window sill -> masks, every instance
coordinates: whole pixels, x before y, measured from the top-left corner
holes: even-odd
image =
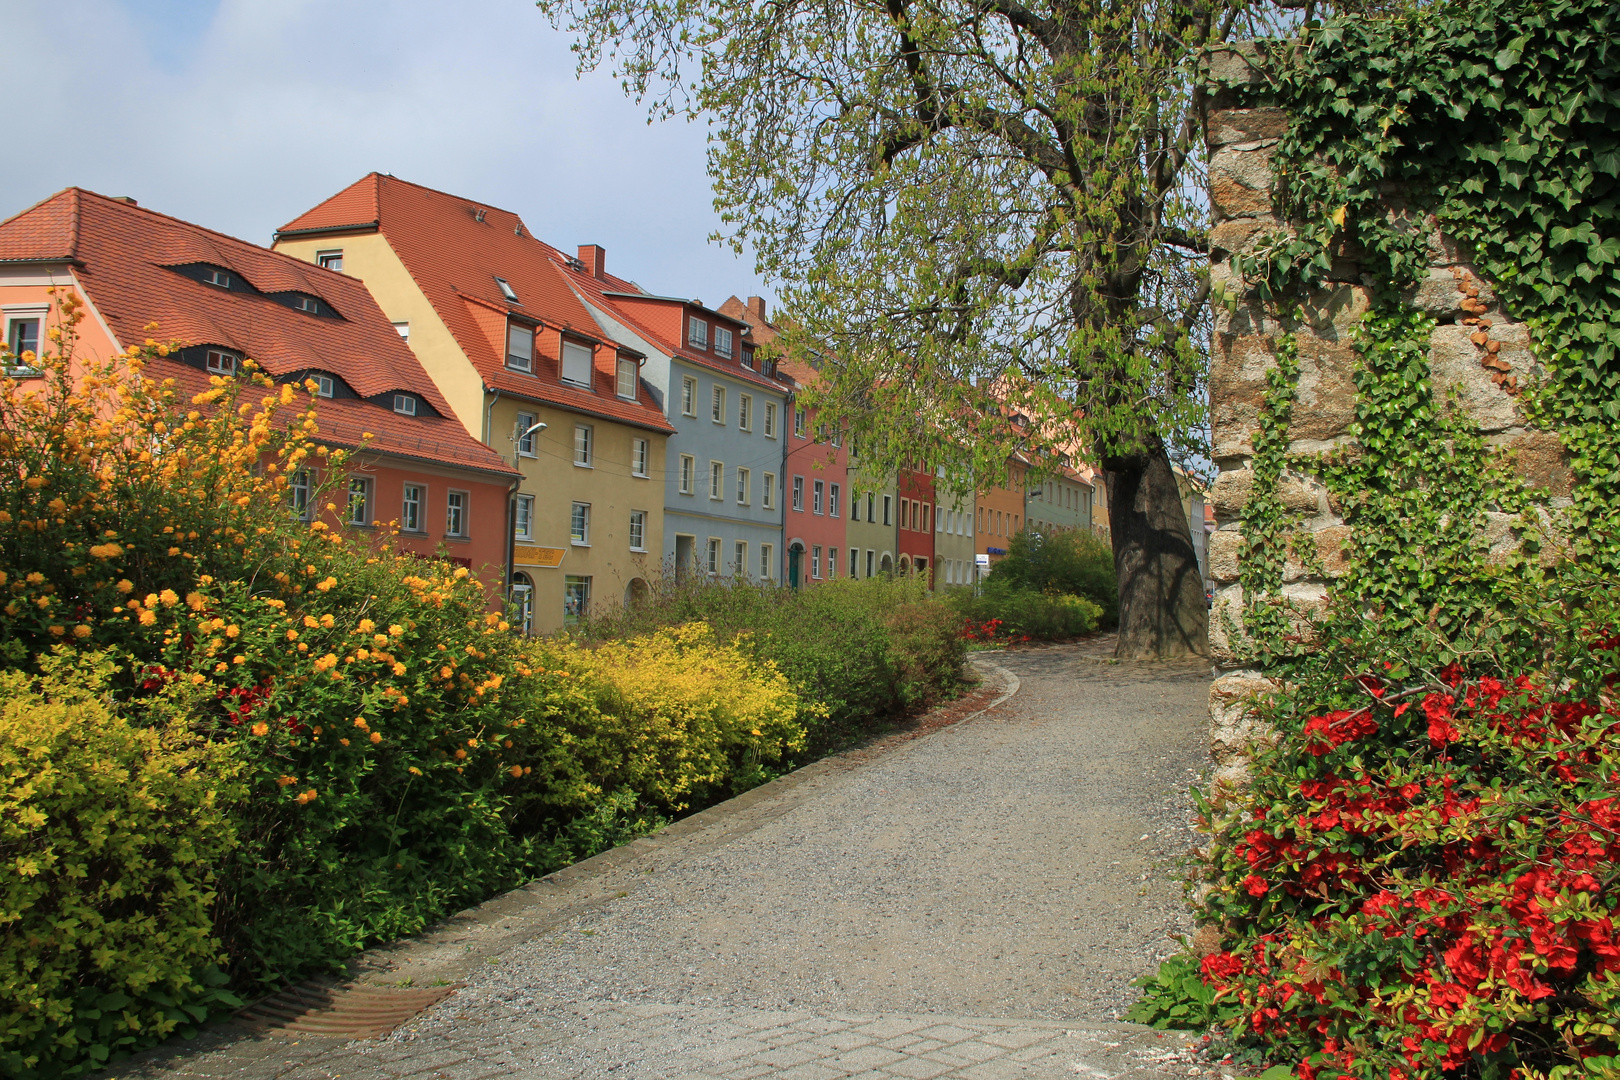
[[[565,379],[560,380],[560,384],[564,386],[589,393],[594,392],[592,387],[588,384],[581,383]]]
[[[591,547],[591,543],[572,540],[570,542],[570,547],[587,548]]]
[[[576,468],[594,469],[594,465],[587,463],[583,463],[576,461],[572,463]]]
[[[647,553],[647,549],[643,547],[635,547],[633,546],[629,548],[630,553],[642,554]]]
[[[632,472],[632,478],[645,479],[650,479],[650,474],[644,472],[640,473]]]
[[[416,530],[400,529],[399,535],[415,539],[425,539],[430,536],[426,531]]]
[[[444,542],[458,544],[471,544],[471,538],[467,536],[455,536],[447,535],[443,537]]]
[[[362,529],[368,531],[373,531],[378,528],[377,524],[353,522],[344,523],[346,528]]]
[[[527,375],[533,377],[534,373],[532,368],[525,368],[516,366],[508,362],[504,367],[506,371]]]

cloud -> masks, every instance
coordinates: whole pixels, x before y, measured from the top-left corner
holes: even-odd
[[[569,45],[526,0],[449,3],[425,0],[75,0],[53,5],[0,0],[8,38],[8,63],[0,69],[0,93],[8,103],[5,171],[0,177],[0,216],[8,216],[69,184],[136,198],[145,206],[264,244],[276,227],[372,169],[514,210],[538,236],[566,250],[587,242],[607,247],[610,267],[658,293],[695,296],[716,305],[728,295],[761,291],[751,263],[706,240],[719,224],[704,171],[704,128],[677,121],[652,125],[605,71],[576,80]]]

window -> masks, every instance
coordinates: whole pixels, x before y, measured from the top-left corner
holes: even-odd
[[[711,412],[711,419],[714,423],[724,424],[726,420],[725,387],[716,384],[712,389]]]
[[[514,514],[514,535],[517,540],[528,541],[532,539],[534,497],[529,495],[519,495],[515,497]]]
[[[829,517],[840,517],[840,485],[836,483],[832,483],[829,488],[828,503],[827,513]]]
[[[717,355],[724,358],[731,359],[733,351],[732,347],[733,335],[731,330],[724,327],[716,326],[714,338],[714,350]]]
[[[751,431],[753,396],[746,394],[741,394],[739,398],[739,429],[743,431]]]
[[[316,385],[316,394],[320,397],[330,398],[335,397],[336,381],[332,376],[315,372],[309,377]]]
[[[775,506],[775,491],[777,479],[776,475],[768,472],[764,474],[764,481],[762,489],[762,507],[767,510],[772,510]]]
[[[768,438],[776,438],[777,410],[777,404],[769,401],[765,406],[763,433]]]
[[[680,458],[679,489],[680,493],[689,495],[693,494],[693,490],[695,467],[695,462],[693,456],[682,454]]]
[[[12,316],[7,327],[6,341],[12,360],[11,366],[13,370],[25,367],[22,357],[24,353],[33,353],[37,359],[40,348],[42,317],[24,317]]]
[[[740,576],[746,576],[748,571],[747,550],[747,545],[745,541],[737,540],[734,547],[734,562],[735,572]]]
[[[944,514],[935,513],[935,531],[942,533],[946,531],[948,512]]]
[[[719,538],[712,537],[707,540],[706,551],[706,571],[711,575],[717,575],[720,571],[719,563],[720,559],[720,546],[721,542]]]
[[[302,295],[294,296],[294,307],[298,310],[314,314],[318,314],[320,309],[319,303],[314,298]]]
[[[342,250],[335,250],[317,251],[316,256],[317,263],[320,267],[337,272],[342,272],[344,268],[344,259]]]
[[[532,633],[533,598],[533,585],[531,580],[526,574],[518,573],[513,575],[510,605],[515,624],[523,634]]]
[[[592,351],[588,346],[566,340],[562,344],[562,381],[585,388],[591,387]]]
[[[696,379],[685,377],[682,381],[682,414],[686,416],[695,416]]]
[[[773,550],[773,545],[767,543],[760,546],[761,559],[760,564],[760,574],[761,578],[769,580],[774,578],[774,568],[772,560]]]
[[[865,572],[865,577],[870,578],[874,575],[874,570],[875,550],[868,549],[866,553]]]
[[[504,298],[511,303],[520,303],[519,299],[515,291],[508,281],[498,276],[494,278]]]
[[[860,512],[861,506],[861,499],[859,491],[852,492],[851,505],[851,521],[861,521],[861,516]]]
[[[422,532],[422,508],[424,500],[424,488],[419,485],[406,484],[403,488],[403,494],[400,519],[402,531],[410,532]]]
[[[468,533],[468,508],[469,496],[467,492],[451,491],[447,493],[446,536],[464,539]]]
[[[564,614],[565,623],[576,623],[589,613],[592,579],[588,576],[576,576],[570,575],[565,577]]]
[[[806,411],[801,408],[795,408],[793,417],[794,431],[794,435],[799,438],[806,438]]]
[[[815,480],[813,483],[812,502],[812,512],[820,516],[824,511],[824,502],[825,486],[823,480]]]
[[[706,349],[708,340],[708,324],[704,321],[694,318],[689,320],[689,329],[688,342],[694,349]]]
[[[574,465],[584,467],[592,467],[593,445],[593,428],[588,425],[575,425],[574,434]]]
[[[649,460],[649,440],[642,438],[633,438],[632,443],[632,475],[644,478],[648,476]]]
[[[754,369],[754,349],[744,346],[741,353],[741,363],[745,368]]]
[[[646,511],[634,510],[630,512],[629,529],[629,546],[631,551],[642,552],[646,550],[645,543]]]
[[[910,500],[903,497],[899,499],[899,528],[903,530],[907,529],[908,525],[910,505]]]
[[[841,425],[833,434],[831,440],[833,447],[842,447],[843,439],[843,429]]]
[[[821,545],[813,545],[811,551],[811,577],[818,580],[821,576],[821,571],[822,549]]]
[[[533,366],[534,328],[516,323],[509,323],[506,365],[510,368],[524,372],[532,372]]]
[[[834,547],[828,548],[827,565],[827,577],[830,579],[836,578],[838,566],[838,548]]]
[[[633,400],[637,395],[637,387],[639,375],[637,361],[627,358],[620,358],[617,362],[617,370],[616,391],[619,397]]]
[[[922,506],[920,531],[927,532],[933,531],[931,515],[932,513],[932,504],[924,503]]]
[[[223,375],[232,375],[236,372],[237,358],[234,354],[220,350],[209,349],[206,353],[206,369],[210,372]],[[332,396],[328,393],[321,396]]]
[[[736,500],[739,505],[748,505],[750,501],[749,485],[751,470],[739,467],[736,471]]]
[[[804,481],[802,476],[795,476],[793,479],[792,496],[792,501],[791,505],[793,510],[802,512],[804,508]]]
[[[893,497],[886,494],[883,497],[883,517],[882,524],[886,526],[893,524],[892,516],[893,506]]]
[[[403,394],[395,394],[393,400],[393,410],[399,414],[409,416],[417,416],[417,400],[413,395]]]
[[[349,484],[347,512],[347,521],[349,525],[368,526],[372,523],[370,507],[372,480],[364,478],[352,478]]]
[[[212,268],[205,268],[203,279],[208,284],[227,289],[231,287],[231,275],[223,270]]]
[[[716,500],[723,498],[723,463],[716,461],[710,461],[710,498]]]
[[[534,457],[536,453],[535,442],[536,433],[533,429],[539,420],[536,414],[524,412],[518,412],[516,422],[517,450],[520,456]]]
[[[290,503],[294,513],[295,521],[310,521],[312,510],[311,500],[312,490],[311,476],[308,471],[301,470],[292,474],[289,480]]]
[[[848,577],[855,578],[859,576],[859,549],[850,549],[849,554],[849,570]]]
[[[590,503],[574,502],[571,507],[570,526],[570,536],[571,544],[578,546],[589,546],[590,526]]]
[[[392,325],[402,340],[409,342],[410,330],[408,321],[392,322]]]

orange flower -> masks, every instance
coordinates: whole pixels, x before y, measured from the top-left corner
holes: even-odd
[[[263,736],[268,734],[269,728],[267,723],[261,721],[252,725],[250,729],[252,735],[257,736]]]
[[[373,744],[377,744],[381,742],[383,737],[379,732],[372,732],[370,736],[370,740]]]
[[[276,782],[280,787],[284,788],[298,782],[298,778],[290,775],[283,775],[277,778]]]

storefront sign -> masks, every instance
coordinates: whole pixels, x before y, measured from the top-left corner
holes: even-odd
[[[515,565],[555,568],[561,565],[566,549],[561,548],[515,545],[513,559]]]

